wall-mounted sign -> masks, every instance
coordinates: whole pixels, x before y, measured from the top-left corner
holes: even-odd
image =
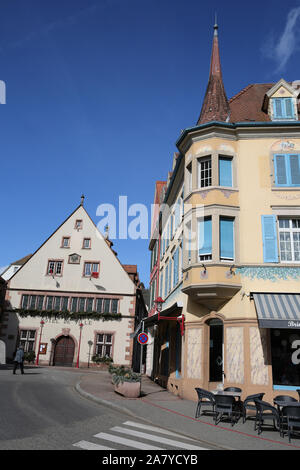
[[[44,356],[47,352],[47,344],[49,343],[40,343],[40,348],[39,353],[40,355],[44,354]]]

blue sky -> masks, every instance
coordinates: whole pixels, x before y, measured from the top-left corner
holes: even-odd
[[[182,129],[195,125],[199,115],[208,77],[215,10],[218,15],[220,48],[224,83],[229,98],[251,83],[273,82],[283,77],[290,81],[300,79],[299,60],[300,2],[287,0],[244,3],[233,1],[201,2],[197,0],[50,0],[2,0],[0,7],[0,77],[7,85],[7,103],[0,106],[2,229],[0,233],[0,267],[6,266],[15,260],[35,251],[80,202],[81,193],[85,193],[85,207],[96,224],[101,220],[96,215],[97,207],[104,202],[118,206],[119,195],[127,195],[129,204],[140,203],[150,207],[153,201],[155,181],[165,179],[171,167],[175,144]],[[138,264],[141,280],[148,286],[150,259],[148,249],[149,240],[114,240],[114,246],[123,264]]]

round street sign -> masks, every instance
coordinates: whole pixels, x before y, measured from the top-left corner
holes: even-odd
[[[147,334],[145,333],[141,333],[139,334],[137,339],[140,344],[143,345],[147,344],[149,339]]]

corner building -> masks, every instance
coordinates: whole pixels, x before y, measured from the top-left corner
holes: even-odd
[[[165,205],[182,193],[183,213],[178,222],[179,232],[174,243],[172,233],[165,245],[172,250],[175,242],[180,248],[180,258],[174,270],[173,251],[169,252],[171,267],[166,276],[171,278],[166,289],[163,267],[166,254],[161,249],[160,262],[159,292],[164,301],[161,320],[155,312],[146,322],[154,330],[157,344],[154,348],[152,377],[181,396],[196,400],[195,386],[213,390],[219,385],[241,387],[244,396],[265,391],[264,399],[269,400],[282,392],[298,398],[296,390],[300,388],[300,354],[296,355],[300,345],[300,130],[298,97],[300,91],[298,83],[289,83],[282,79],[278,83],[250,84],[229,100],[226,95],[221,68],[217,25],[215,25],[208,85],[198,121],[195,126],[184,130],[176,144],[179,151],[166,192]],[[184,334],[179,336],[174,330],[184,315]],[[165,319],[168,315],[179,316],[178,321]],[[167,224],[162,223],[161,234]]]

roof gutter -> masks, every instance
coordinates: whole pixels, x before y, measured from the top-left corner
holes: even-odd
[[[182,133],[178,140],[176,141],[176,145],[179,150],[179,146],[187,135],[192,132],[196,132],[196,131],[211,127],[223,127],[231,129],[235,129],[239,127],[272,127],[293,126],[300,127],[300,121],[292,121],[268,122],[270,121],[262,122],[244,122],[246,121],[241,122],[231,123],[216,121],[212,121],[207,123],[196,126],[190,128],[186,128]]]

